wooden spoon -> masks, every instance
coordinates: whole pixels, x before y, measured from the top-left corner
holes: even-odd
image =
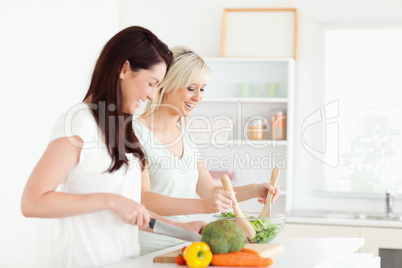
[[[242,218],[240,219],[235,219],[236,224],[241,228],[244,234],[246,239],[251,239],[255,237],[256,236],[256,232],[249,222],[245,217],[240,208],[235,197],[236,204],[234,205],[233,206],[234,213],[236,218]],[[221,181],[225,190],[229,192],[234,194],[234,193],[229,177],[225,174],[221,176]]]
[[[265,203],[263,208],[259,216],[260,217],[270,217],[271,215],[271,202],[273,194],[272,193],[268,191]],[[280,171],[279,168],[275,167],[272,171],[271,176],[270,183],[274,188],[276,187]]]

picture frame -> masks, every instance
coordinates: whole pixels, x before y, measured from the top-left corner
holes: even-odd
[[[275,8],[253,9],[224,9],[222,24],[221,46],[222,52],[222,57],[291,57],[296,59],[297,53],[298,23],[296,8]]]

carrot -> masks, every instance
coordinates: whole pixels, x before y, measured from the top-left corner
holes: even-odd
[[[211,264],[215,266],[223,266],[244,267],[265,267],[273,264],[273,260],[270,258],[264,258],[252,253],[238,252],[231,252],[223,254],[213,254],[213,256]]]
[[[247,248],[245,248],[243,247],[240,252],[248,253],[253,254],[260,256],[260,252],[257,251],[253,249]]]

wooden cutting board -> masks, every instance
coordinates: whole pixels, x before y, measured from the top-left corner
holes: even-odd
[[[248,248],[253,249],[259,252],[260,252],[261,256],[264,257],[269,257],[283,250],[284,246],[281,244],[245,244],[244,248]],[[181,249],[179,249],[165,254],[154,257],[153,262],[156,263],[175,263],[175,258],[181,253]]]

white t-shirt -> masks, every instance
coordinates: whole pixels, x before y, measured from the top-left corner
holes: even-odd
[[[110,166],[112,160],[103,141],[103,136],[88,105],[81,103],[60,116],[55,125],[50,140],[54,140],[63,137],[79,136],[83,139],[84,145],[81,151],[78,164],[71,170],[57,191],[76,194],[107,193],[119,194],[140,203],[141,187],[141,173],[138,160],[127,153],[127,159],[131,160],[129,166],[123,167],[112,173],[106,172]],[[82,215],[57,219],[54,240],[54,254],[58,267],[97,267],[139,256],[140,252],[138,233],[138,227],[124,223],[112,210],[104,210],[98,212]]]
[[[186,198],[188,199],[197,198],[196,187],[198,180],[198,174],[197,161],[200,156],[199,152],[187,131],[182,131],[184,152],[182,158],[180,159],[169,152],[166,148],[149,129],[138,120],[133,120],[133,128],[145,154],[147,160],[150,179],[150,190],[159,194],[177,198]],[[185,242],[185,241],[162,235],[141,231],[139,233],[141,248],[141,255],[147,254],[158,250]],[[171,216],[165,217],[177,222],[187,222],[191,221],[191,215],[181,215],[179,216]]]

